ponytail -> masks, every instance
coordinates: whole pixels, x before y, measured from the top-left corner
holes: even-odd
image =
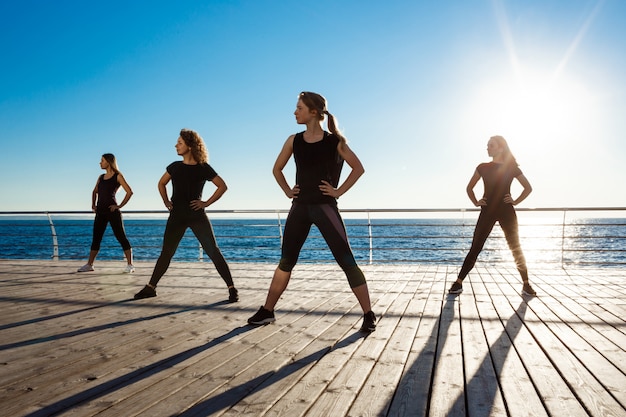
[[[331,113],[326,110],[322,113],[329,117],[328,118],[327,124],[330,132],[339,138],[342,148],[345,144],[346,146],[347,141],[345,137],[341,132],[338,127],[338,123],[335,117]]]
[[[299,94],[299,99],[311,110],[317,111],[318,116],[318,120],[323,121],[325,116],[328,116],[328,128],[330,132],[339,138],[342,148],[347,143],[346,139],[338,128],[338,123],[336,119],[327,109],[327,101],[321,94],[305,91]]]

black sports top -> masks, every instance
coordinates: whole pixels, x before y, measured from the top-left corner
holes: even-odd
[[[495,206],[503,204],[504,195],[510,194],[510,187],[513,179],[523,174],[518,166],[501,164],[501,163],[490,162],[480,164],[476,169],[483,179],[484,183],[484,193],[483,197],[489,206]]]
[[[188,209],[191,201],[201,199],[204,185],[206,181],[212,181],[217,175],[214,169],[207,163],[192,165],[185,164],[181,161],[175,161],[166,168],[171,177],[172,183],[172,196],[171,200],[174,208],[184,209]]]
[[[101,175],[98,182],[97,191],[98,194],[96,208],[99,211],[109,211],[109,206],[113,205],[117,205],[116,198],[116,193],[120,186],[117,178],[119,174],[115,173],[111,178],[107,179],[104,178],[104,174]]]
[[[329,182],[332,186],[336,188],[339,182],[343,161],[337,150],[339,142],[339,138],[333,134],[325,132],[322,140],[313,143],[309,143],[304,140],[304,131],[295,135],[293,145],[293,153],[296,166],[296,184],[298,184],[300,191],[297,197],[294,201],[299,203],[310,204],[336,203],[336,198],[322,194],[318,187],[322,184],[322,180]]]

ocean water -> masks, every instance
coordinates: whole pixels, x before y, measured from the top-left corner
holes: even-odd
[[[359,263],[434,263],[461,264],[469,248],[475,223],[475,219],[376,219],[370,220],[346,219],[345,222],[353,251]],[[551,221],[520,222],[520,234],[523,248],[530,268],[534,264],[613,266],[626,266],[626,219],[593,218],[574,220],[565,225]],[[277,219],[212,219],[216,240],[228,262],[261,262],[278,263],[280,256],[282,219],[280,225]],[[45,217],[22,219],[0,218],[0,259],[49,259],[56,255],[51,225]],[[53,220],[59,259],[83,261],[88,257],[92,234],[93,218],[62,218]],[[153,261],[159,256],[166,219],[141,219],[125,218],[125,227],[136,260]],[[333,257],[317,229],[313,227],[300,255],[300,262],[334,262]],[[479,262],[494,263],[513,260],[497,224],[479,258]],[[173,260],[178,261],[210,261],[200,248],[192,232],[188,229]],[[109,227],[103,239],[98,260],[123,260],[123,253]]]

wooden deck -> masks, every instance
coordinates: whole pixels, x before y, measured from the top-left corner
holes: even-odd
[[[274,265],[246,263],[230,265],[242,300],[233,304],[226,303],[227,290],[210,263],[175,263],[163,278],[156,298],[134,301],[132,297],[148,279],[154,264],[138,264],[135,275],[122,274],[123,262],[98,262],[96,273],[74,273],[81,263],[62,261],[5,261],[0,261],[0,416],[12,416],[290,416],[626,416],[626,269],[563,270],[558,269],[531,271],[531,280],[539,294],[536,298],[521,297],[518,274],[511,265],[493,266],[479,265],[469,276],[460,297],[445,294],[458,266],[426,265],[364,265],[376,314],[381,317],[377,330],[366,338],[357,332],[363,315],[340,270],[335,265],[299,264],[288,289],[276,308],[277,323],[259,327],[246,326],[246,321],[264,301]]]

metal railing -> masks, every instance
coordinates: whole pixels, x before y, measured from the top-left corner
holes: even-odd
[[[462,262],[469,248],[479,209],[341,209],[355,256],[360,263],[433,263],[458,264]],[[617,207],[573,208],[517,208],[522,246],[529,265],[535,264],[561,266],[626,266],[626,208]],[[84,211],[0,211],[0,259],[86,259],[91,241],[93,213]],[[288,210],[208,210],[220,248],[229,262],[278,262],[284,225]],[[159,256],[167,211],[124,211],[125,228],[134,250],[135,260],[154,260]],[[501,231],[496,225],[479,258],[479,262],[494,263],[513,260]],[[300,262],[333,262],[332,256],[319,232],[314,227],[302,251]],[[185,261],[203,261],[205,256],[193,234],[189,230],[181,242],[174,260]],[[97,259],[122,259],[123,254],[108,228]]]

